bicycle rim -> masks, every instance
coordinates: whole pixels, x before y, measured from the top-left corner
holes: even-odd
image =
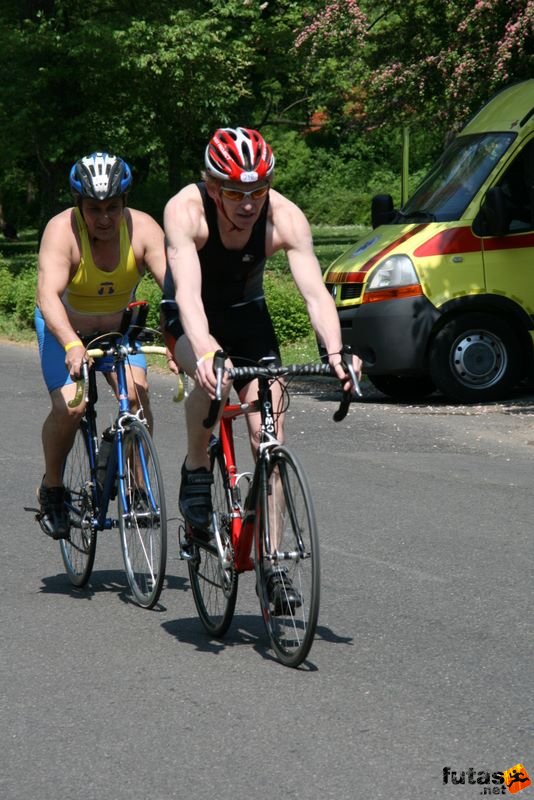
[[[167,547],[167,520],[162,476],[158,458],[151,436],[145,426],[134,419],[123,433],[122,446],[123,475],[120,479],[118,497],[119,525],[123,557],[127,579],[135,601],[144,608],[152,608],[159,599],[165,575]]]
[[[65,486],[68,490],[67,501],[70,522],[69,539],[60,540],[61,555],[69,578],[72,584],[78,587],[84,586],[89,579],[94,565],[97,535],[93,527],[94,515],[91,471],[87,446],[86,423],[82,420],[65,464],[63,477]]]
[[[279,660],[287,666],[296,667],[306,659],[312,645],[318,619],[320,596],[320,563],[318,535],[311,495],[303,470],[295,456],[283,446],[271,452],[268,468],[268,491],[262,502],[261,519],[256,538],[256,562],[258,589],[263,617],[272,646]],[[269,598],[269,586],[272,582],[273,571],[278,578],[274,600]],[[270,540],[270,550],[265,540],[268,533]]]
[[[199,617],[206,630],[214,637],[222,637],[230,626],[235,608],[238,584],[238,577],[234,568],[231,535],[232,508],[224,459],[218,441],[211,446],[211,465],[214,481],[212,491],[212,499],[214,515],[225,554],[224,563],[220,558],[214,539],[205,543],[196,538],[190,526],[186,526],[186,538],[190,541],[189,549],[192,556],[188,564],[192,593]]]

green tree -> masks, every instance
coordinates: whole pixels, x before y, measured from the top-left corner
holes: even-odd
[[[326,3],[301,29],[295,43],[308,63],[316,65],[311,75],[310,91],[318,103],[355,124],[370,126],[418,120],[441,124],[444,128],[459,127],[469,113],[481,105],[492,91],[512,82],[531,77],[534,66],[534,0],[457,0],[453,3],[444,3],[439,0],[391,0],[387,3],[347,0]]]
[[[0,99],[0,122],[5,146],[0,157],[0,178],[5,186],[21,168],[40,203],[39,215],[41,224],[51,215],[58,200],[68,202],[66,173],[75,158],[104,146],[128,157],[141,182],[155,172],[165,176],[166,191],[173,191],[197,174],[208,133],[221,124],[256,124],[283,105],[283,52],[288,50],[296,17],[296,3],[284,2],[271,20],[265,17],[266,6],[256,0],[205,0],[143,3],[133,0],[89,0],[81,5],[75,0],[45,0],[41,2],[6,3],[0,14],[0,69],[11,77]],[[268,54],[274,53],[272,67]]]

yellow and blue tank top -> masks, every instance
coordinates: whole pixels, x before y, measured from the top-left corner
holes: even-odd
[[[126,220],[122,219],[120,227],[120,256],[118,264],[112,272],[105,271],[96,266],[93,260],[87,228],[79,209],[75,207],[74,211],[81,242],[81,257],[77,271],[66,289],[63,299],[66,306],[79,313],[86,314],[102,314],[113,313],[123,310],[134,297],[136,287],[140,280],[140,276],[128,232]]]

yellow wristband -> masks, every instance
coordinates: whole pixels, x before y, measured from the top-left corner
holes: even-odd
[[[75,347],[83,347],[83,346],[82,342],[78,339],[67,343],[64,347],[65,352],[68,352]]]
[[[207,352],[195,362],[197,367],[203,362],[209,358],[212,358],[215,354],[215,352]]]

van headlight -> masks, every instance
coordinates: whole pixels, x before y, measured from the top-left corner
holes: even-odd
[[[365,289],[372,290],[419,284],[419,280],[412,262],[408,256],[404,255],[393,255],[380,263],[375,269]]]

